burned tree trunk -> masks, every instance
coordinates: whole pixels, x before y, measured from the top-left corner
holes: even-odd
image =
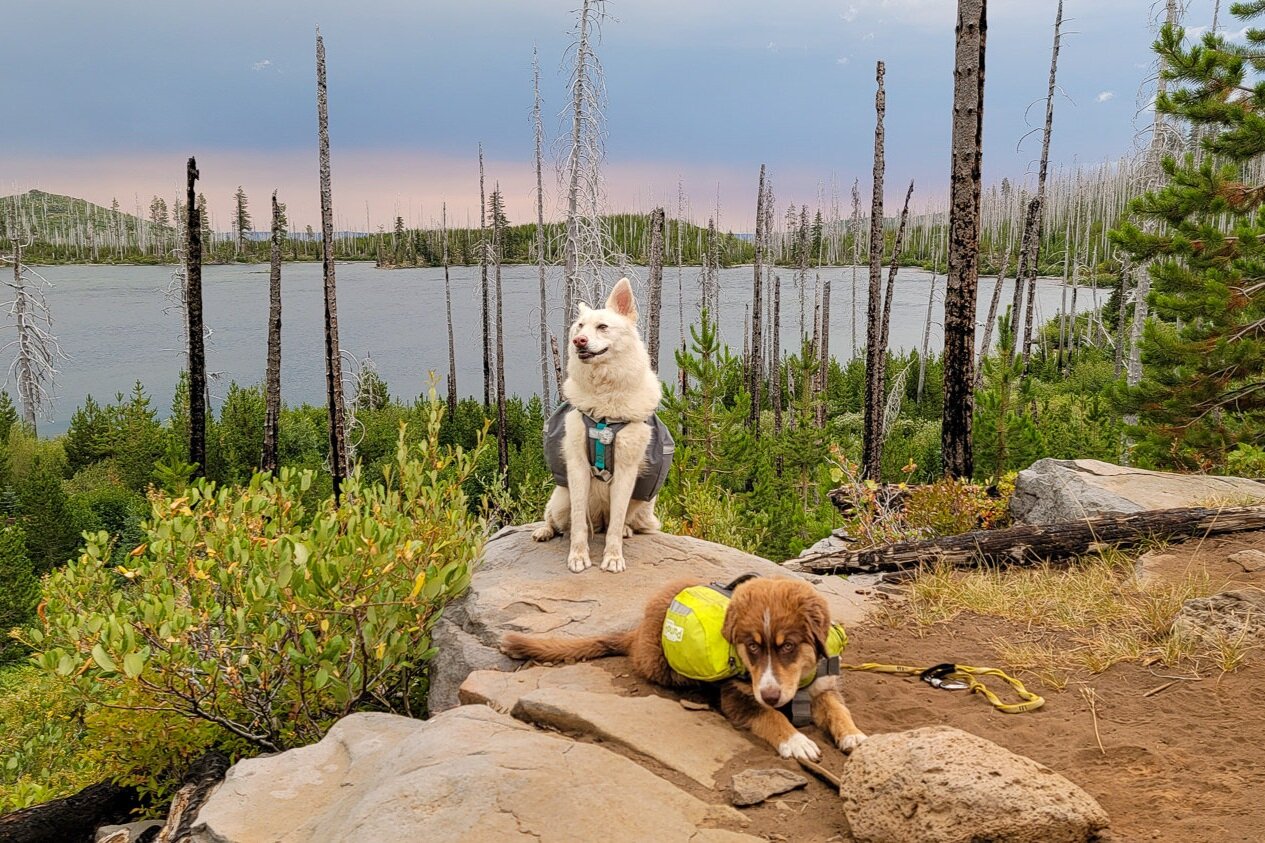
[[[878,481],[881,474],[883,389],[882,370],[883,350],[880,346],[882,329],[881,322],[881,266],[883,247],[884,118],[885,110],[885,94],[883,84],[885,69],[884,62],[878,61],[876,71],[877,89],[875,101],[876,113],[870,241],[869,281],[867,311],[866,381],[863,434],[863,471],[865,478]]]
[[[96,829],[103,825],[126,823],[134,818],[134,812],[141,807],[141,796],[134,787],[124,787],[109,781],[104,781],[85,788],[77,793],[0,816],[0,838],[8,843],[58,843],[74,841],[93,841]]]
[[[449,372],[447,388],[447,401],[449,418],[454,419],[458,402],[457,373],[455,358],[455,338],[452,311],[452,301],[449,265],[448,236],[446,226],[446,202],[442,204],[441,217],[442,256],[444,270],[446,311],[447,317]]]
[[[908,218],[909,205],[914,188],[914,181],[911,180],[905,197],[889,264],[888,279],[882,305],[882,317],[879,344],[880,353],[882,358],[879,362],[879,382],[883,383],[885,379],[887,349],[889,344],[890,317],[895,283],[899,268],[899,260],[901,256]],[[883,428],[883,420],[880,414],[878,427]]]
[[[665,212],[663,208],[656,208],[651,213],[649,221],[650,229],[649,262],[648,282],[649,290],[648,349],[652,368],[657,373],[659,368],[660,330],[661,323],[664,244]]]
[[[334,254],[333,249],[333,220],[328,125],[328,108],[324,43],[317,29],[317,89],[320,178],[320,194],[322,221],[322,253],[323,271],[325,354],[329,424],[329,460],[335,500],[339,499],[342,484],[348,469],[341,353],[338,332]]]
[[[956,34],[955,78],[952,129],[950,205],[944,324],[944,395],[942,417],[942,452],[945,474],[951,477],[970,477],[973,472],[972,428],[974,400],[974,347],[978,274],[982,132],[984,100],[986,30],[986,0],[959,0]]]
[[[502,202],[498,183],[494,189],[492,209],[493,240],[491,254],[495,268],[496,315],[496,395],[498,464],[504,484],[508,485],[508,438],[506,408],[504,356],[503,296],[502,277],[502,252],[504,240]]]
[[[278,466],[278,439],[281,402],[280,385],[281,347],[281,241],[282,235],[281,210],[274,190],[271,200],[272,218],[270,249],[271,266],[270,271],[268,332],[267,339],[267,362],[265,380],[265,428],[261,467],[263,471],[276,473]]]
[[[1105,545],[1131,546],[1150,541],[1265,529],[1265,506],[1218,508],[1176,508],[1088,518],[1079,521],[1040,525],[1023,525],[997,530],[978,530],[955,536],[902,543],[860,550],[818,554],[789,561],[792,568],[822,574],[846,574],[900,571],[938,564],[961,566],[1031,564],[1069,559],[1089,553]]]
[[[189,379],[189,461],[196,466],[195,476],[204,477],[206,466],[206,377],[201,275],[202,249],[202,221],[195,194],[195,183],[199,176],[195,158],[191,157],[187,162],[188,246],[186,273],[186,303]]]
[[[483,402],[485,408],[491,408],[493,377],[491,360],[492,352],[488,266],[488,255],[489,247],[487,238],[486,201],[484,185],[484,166],[482,145],[480,143],[478,156],[479,162],[480,216],[480,276],[482,340],[483,386]]]

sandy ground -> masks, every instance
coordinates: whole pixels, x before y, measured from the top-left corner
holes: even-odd
[[[940,690],[911,678],[858,672],[845,674],[845,694],[860,727],[873,734],[942,723],[977,734],[1059,771],[1099,800],[1112,819],[1108,841],[1265,842],[1265,718],[1265,653],[1256,651],[1242,669],[1224,674],[1212,667],[1118,664],[1098,675],[1074,675],[1062,690],[1047,688],[1031,675],[1020,676],[1047,699],[1042,710],[1024,714],[1000,714],[978,695]],[[923,630],[854,626],[845,660],[928,665],[948,661],[977,665],[1000,665],[990,642],[1053,634],[990,618],[964,616]],[[817,782],[743,812],[753,821],[747,831],[773,841],[851,841],[835,795],[828,786]],[[1150,576],[1174,576],[1197,567],[1207,570],[1214,581],[1265,587],[1265,572],[1247,575],[1225,558],[1239,548],[1265,548],[1265,532],[1168,547],[1148,569]],[[829,750],[822,764],[837,771],[846,761],[840,752]],[[1093,689],[1096,717],[1084,689]],[[765,755],[766,767],[779,763]],[[697,794],[714,802],[717,794]]]

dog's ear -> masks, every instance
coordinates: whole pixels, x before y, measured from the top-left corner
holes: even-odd
[[[802,609],[802,614],[813,642],[818,658],[828,658],[827,645],[831,627],[829,606],[824,597],[814,591],[811,595],[806,597]]]
[[[638,321],[638,313],[631,285],[626,277],[620,279],[612,290],[607,300],[605,307],[618,313],[634,322]]]
[[[738,618],[743,615],[746,610],[747,596],[739,586],[734,592],[726,609],[722,629],[722,638],[735,645],[734,636]]]
[[[591,311],[592,309],[588,304],[582,301],[577,302],[577,316],[581,316]]]

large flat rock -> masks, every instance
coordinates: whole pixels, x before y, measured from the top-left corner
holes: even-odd
[[[756,749],[756,745],[715,712],[687,710],[676,701],[656,696],[631,697],[556,688],[544,687],[522,696],[513,709],[514,717],[539,725],[582,734],[617,744],[654,760],[687,776],[705,787],[718,788],[717,775],[727,763]]]
[[[1095,460],[1056,460],[1040,459],[1026,470],[1019,472],[1010,505],[1011,513],[1017,522],[1031,524],[1044,524],[1077,520],[1101,515],[1122,514],[1158,509],[1199,506],[1238,505],[1265,501],[1265,484],[1246,478],[1165,473],[1121,466]]]
[[[319,743],[267,757],[238,762],[202,808],[194,826],[193,843],[327,843],[333,841],[464,843],[523,840],[551,843],[585,843],[596,840],[635,843],[648,840],[732,843],[757,840],[734,830],[740,819],[730,807],[709,805],[605,748],[543,733],[485,706],[463,706],[425,721],[374,713],[354,714],[338,722]]]
[[[567,536],[543,543],[534,542],[529,535],[536,524],[504,529],[490,540],[466,596],[448,606],[433,636],[439,652],[431,666],[430,711],[439,712],[459,704],[459,686],[472,671],[481,669],[512,670],[515,665],[496,649],[500,638],[508,631],[584,636],[633,628],[640,620],[646,601],[669,581],[688,577],[725,582],[748,572],[775,577],[799,576],[770,561],[723,545],[663,533],[636,535],[624,542],[628,571],[618,574],[603,573],[596,566],[576,575],[566,568]],[[870,605],[857,591],[861,584],[836,577],[810,578],[830,602],[834,620],[855,624],[864,618]],[[590,545],[593,558],[600,559],[605,537],[599,534]]]
[[[504,713],[510,713],[521,697],[539,689],[548,688],[595,693],[618,694],[618,689],[610,672],[594,662],[552,666],[532,666],[513,672],[482,670],[471,673],[460,686],[459,697],[462,704],[481,704],[488,705]],[[611,659],[607,661],[626,661],[621,659]]]

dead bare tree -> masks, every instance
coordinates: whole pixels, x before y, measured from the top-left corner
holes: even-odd
[[[1001,290],[1005,274],[1012,255],[1009,246],[999,266],[988,313],[984,326],[984,332],[976,365],[975,380],[975,388],[978,389],[982,382],[983,372],[983,360],[988,354],[991,344],[992,334],[996,320]]]
[[[863,471],[866,478],[878,481],[881,473],[883,388],[882,363],[884,357],[881,345],[881,268],[883,244],[884,134],[885,95],[883,83],[886,68],[881,60],[876,63],[876,119],[870,235],[869,278],[867,312],[866,379],[863,432]]]
[[[265,378],[265,420],[261,467],[263,471],[276,473],[278,467],[278,440],[281,403],[280,377],[281,373],[281,317],[282,313],[281,284],[282,240],[283,235],[282,214],[275,190],[271,198],[271,216],[269,310],[267,341],[267,360]]]
[[[544,218],[543,169],[543,129],[539,83],[539,64],[537,52],[533,47],[533,122],[535,149],[537,216],[536,239],[537,262],[539,278],[540,318],[539,329],[543,411],[546,417],[552,412],[552,406],[549,373],[549,359],[547,317],[548,312],[546,274],[546,242]]]
[[[986,39],[986,0],[959,0],[956,36],[954,101],[953,105],[950,202],[944,324],[944,396],[942,416],[942,452],[946,476],[967,479],[973,475],[972,427],[974,400],[974,346],[978,276],[981,171]]]
[[[605,0],[583,0],[576,29],[570,85],[571,101],[569,109],[571,120],[570,142],[565,167],[567,204],[564,253],[566,279],[564,327],[569,324],[577,300],[598,301],[604,285],[602,274],[611,250],[600,218],[603,196],[601,165],[603,154],[603,125],[604,84],[601,64],[592,46],[593,37],[600,37],[600,27],[605,15]]]
[[[857,274],[859,266],[861,239],[862,221],[860,207],[859,180],[854,179],[854,184],[852,188],[852,223],[853,249],[851,283],[851,342],[852,356],[856,358],[859,348],[857,341]]]
[[[886,289],[882,303],[882,317],[879,350],[883,359],[879,361],[880,372],[879,379],[881,384],[885,378],[885,361],[890,334],[890,319],[892,304],[894,297],[894,287],[900,264],[900,259],[904,243],[908,218],[909,205],[914,188],[914,181],[911,180],[904,200],[890,260]]]
[[[323,272],[325,353],[330,446],[329,457],[335,501],[339,499],[343,481],[349,468],[345,419],[345,409],[341,354],[338,332],[333,234],[332,196],[329,146],[325,48],[318,27],[317,32],[317,91],[321,213],[322,217],[322,250]]]
[[[653,209],[649,219],[650,235],[648,277],[649,295],[648,340],[648,350],[652,368],[657,373],[659,369],[660,325],[661,321],[665,215],[664,208]]]
[[[11,237],[13,254],[4,259],[13,263],[13,279],[8,284],[13,292],[13,299],[7,303],[17,335],[2,351],[16,350],[7,378],[15,381],[23,421],[32,433],[36,433],[38,417],[46,416],[52,405],[57,360],[66,358],[52,332],[51,312],[43,290],[51,286],[42,276],[23,263],[22,250],[26,246],[20,234],[15,231]]]
[[[202,228],[201,211],[196,202],[195,183],[200,176],[194,156],[187,161],[187,182],[188,220],[185,294],[187,327],[189,380],[189,415],[190,427],[189,460],[195,467],[195,476],[205,476],[206,462],[206,373],[201,275],[202,251]]]
[[[503,201],[498,182],[492,195],[492,235],[491,256],[494,263],[496,303],[496,394],[498,463],[503,483],[508,484],[508,433],[507,429],[504,348],[502,266],[505,216],[503,210]]]
[[[441,206],[441,224],[442,258],[444,270],[446,311],[447,319],[449,370],[447,388],[447,401],[449,417],[454,419],[458,402],[457,373],[455,358],[455,340],[452,310],[452,299],[449,266],[448,234],[446,224],[446,201]]]
[[[1035,291],[1040,243],[1044,223],[1047,173],[1054,106],[1058,57],[1061,41],[1061,28],[1063,17],[1063,1],[1059,0],[1057,8],[1049,76],[1042,149],[1038,175],[1037,200],[1041,206],[1041,213],[1037,220],[1035,234],[1030,243],[1031,256],[1027,268],[1027,301],[1022,343],[1023,373],[1027,376],[1031,355],[1035,301]]]
[[[482,341],[483,384],[484,408],[491,408],[493,380],[491,359],[492,355],[488,267],[489,259],[489,246],[487,234],[486,207],[486,199],[484,185],[484,162],[482,146],[480,142],[478,151],[480,204],[480,241],[479,245]]]

